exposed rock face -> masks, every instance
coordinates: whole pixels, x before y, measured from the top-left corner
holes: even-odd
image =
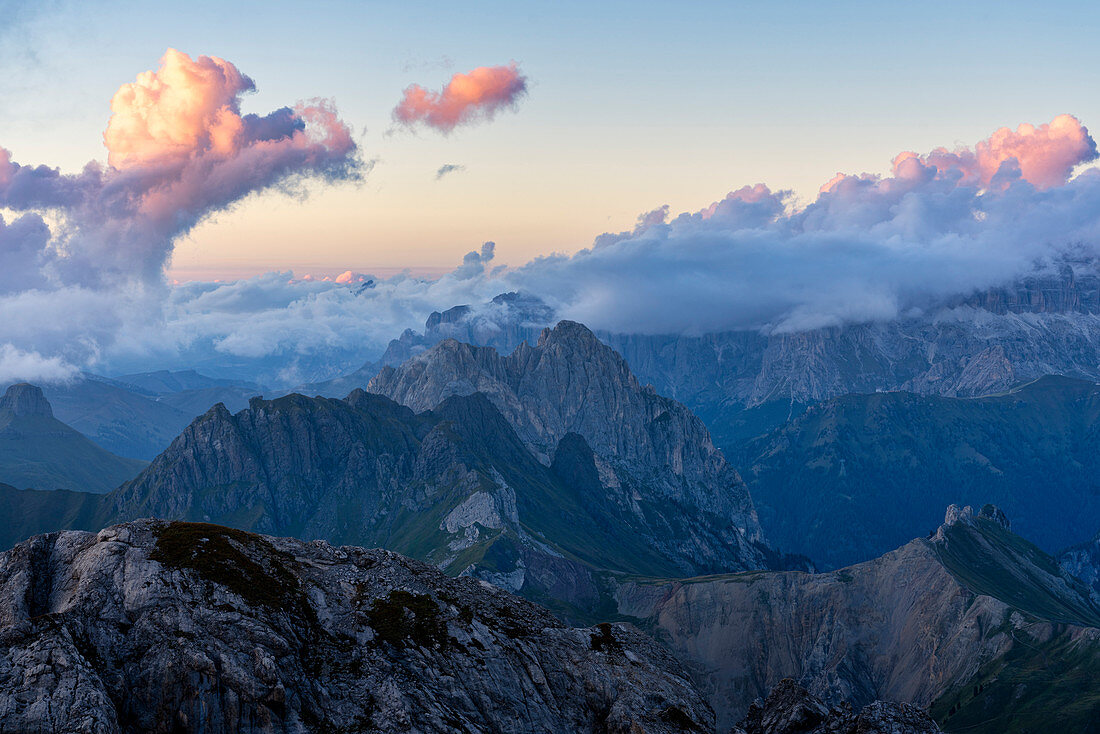
[[[830,708],[788,677],[774,687],[762,705],[754,702],[745,718],[730,734],[937,734],[942,730],[922,709],[906,704],[888,703],[877,701],[864,706],[858,713],[854,713],[850,705],[844,704]]]
[[[39,387],[26,383],[19,383],[9,387],[0,399],[0,413],[9,413],[14,416],[19,417],[34,416],[53,417],[52,407]]]
[[[831,706],[846,701],[862,707],[876,700],[902,701],[925,709],[933,704],[940,722],[991,721],[975,731],[1001,732],[1006,721],[1041,714],[1043,696],[1083,696],[1100,664],[1100,610],[1083,586],[1061,572],[1050,558],[1003,527],[994,508],[977,511],[955,508],[935,539],[917,540],[876,560],[830,573],[817,574],[761,572],[667,582],[631,581],[620,585],[616,593],[619,613],[643,620],[688,665],[718,714],[720,731],[746,714],[749,703],[789,676]],[[1082,661],[1069,666],[1056,692],[1044,667],[1059,658]],[[1079,721],[1100,715],[1100,700],[1091,697]]]
[[[503,357],[493,349],[446,340],[397,368],[385,367],[367,388],[419,411],[430,409],[450,396],[484,393],[543,463],[550,464],[561,442],[569,433],[582,437],[595,455],[601,489],[592,488],[612,498],[622,510],[650,528],[645,539],[666,554],[683,558],[682,570],[713,571],[766,566],[758,520],[742,481],[714,446],[703,423],[685,407],[639,384],[623,359],[580,324],[563,320],[553,329],[544,330],[535,347],[523,343],[511,354]]]
[[[945,504],[995,504],[1010,517],[1017,532],[1051,553],[1091,538],[1100,526],[1100,494],[1096,490],[1100,467],[1100,384],[1063,377],[1047,377],[998,395],[965,399],[898,393],[841,396],[815,405],[780,427],[725,451],[746,481],[768,541],[780,549],[808,555],[828,569],[870,559],[936,527]]]
[[[112,733],[116,732],[499,731],[664,732],[713,729],[713,715],[668,653],[629,625],[605,625],[590,629],[568,629],[543,609],[473,579],[450,579],[431,568],[389,552],[257,536],[216,526],[140,521],[93,533],[67,532],[33,538],[0,556],[0,726],[4,731]]]
[[[1075,577],[1090,587],[1095,600],[1100,604],[1100,533],[1089,542],[1076,545],[1065,550],[1057,556],[1059,564],[1063,570]]]

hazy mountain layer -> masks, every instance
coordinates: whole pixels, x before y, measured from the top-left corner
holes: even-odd
[[[107,492],[137,475],[145,467],[145,462],[119,457],[98,446],[83,435],[55,418],[50,404],[38,387],[27,384],[10,386],[0,400],[0,482],[18,487],[46,490],[64,489],[97,493]]]
[[[812,406],[805,413],[780,428],[727,451],[748,484],[769,540],[779,548],[808,555],[831,568],[872,558],[936,526],[942,505],[995,503],[1006,512],[1018,532],[1051,553],[1092,536],[1100,525],[1100,387],[1095,382],[1048,377],[1001,395],[964,399],[897,393],[843,396]]]
[[[228,731],[517,731],[667,732],[713,730],[713,715],[671,655],[627,624],[569,629],[541,608],[473,579],[449,579],[434,569],[389,552],[265,537],[210,525],[140,521],[93,533],[69,532],[35,537],[0,556],[0,727],[19,732]]]
[[[140,392],[114,381],[90,375],[85,375],[70,384],[46,384],[42,389],[53,407],[55,415],[63,422],[82,433],[100,446],[120,456],[145,460],[150,460],[166,448],[194,417],[170,405],[157,401],[155,396]]]
[[[721,731],[745,714],[750,702],[784,678],[791,677],[830,704],[848,700],[857,706],[879,699],[930,707],[945,730],[997,733],[1039,731],[1054,716],[1066,730],[1085,731],[1100,718],[1100,698],[1094,685],[1100,670],[1100,609],[1082,584],[1061,571],[1053,559],[1009,531],[1004,516],[994,507],[977,514],[954,506],[933,538],[916,540],[873,561],[824,574],[761,572],[675,581],[630,580],[622,583],[615,595],[619,611],[655,632],[689,666],[717,713]]]

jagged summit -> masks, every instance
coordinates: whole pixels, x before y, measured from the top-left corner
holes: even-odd
[[[19,417],[30,416],[54,417],[52,407],[44,395],[40,387],[27,383],[17,383],[9,387],[0,399],[0,412],[7,412]]]
[[[960,523],[974,525],[979,520],[989,520],[1006,531],[1010,530],[1010,521],[1004,512],[993,504],[986,504],[976,513],[970,505],[961,507],[955,504],[950,504],[946,510],[943,524],[937,530],[935,536],[936,540],[943,540],[946,530]]]
[[[554,328],[545,328],[534,346],[524,342],[508,355],[448,338],[397,367],[384,367],[368,385],[368,391],[384,395],[419,412],[432,409],[451,396],[483,392],[542,463],[550,466],[562,438],[571,433],[581,436],[594,454],[605,497],[623,513],[648,526],[647,539],[656,546],[693,558],[692,567],[710,572],[765,566],[762,534],[744,483],[714,445],[703,422],[686,407],[641,385],[623,358],[581,323],[561,320]]]

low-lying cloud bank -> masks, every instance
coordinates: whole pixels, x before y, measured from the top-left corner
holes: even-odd
[[[837,174],[807,206],[796,206],[790,193],[759,184],[738,189],[699,211],[672,216],[665,205],[641,216],[633,231],[600,235],[590,247],[574,255],[544,256],[517,268],[493,267],[494,243],[468,254],[453,272],[433,281],[404,275],[384,280],[349,272],[342,282],[319,282],[280,272],[229,284],[190,283],[167,290],[148,279],[130,278],[110,289],[67,283],[36,244],[50,240],[43,221],[19,219],[0,229],[1,254],[12,263],[0,273],[0,344],[67,364],[119,372],[158,367],[191,366],[250,376],[272,384],[291,385],[348,371],[379,355],[389,340],[408,328],[420,328],[429,312],[464,303],[481,304],[500,292],[518,290],[540,297],[562,318],[573,318],[603,330],[645,333],[692,333],[742,329],[787,332],[916,314],[953,297],[1001,285],[1068,260],[1087,260],[1100,255],[1100,171],[1083,166],[1097,159],[1096,143],[1077,119],[1064,115],[1045,125],[1003,129],[971,148],[899,154],[888,176]],[[202,150],[213,150],[220,126],[198,127]],[[44,277],[53,287],[27,286]],[[222,74],[231,90],[241,84]],[[129,153],[147,161],[145,150]]]

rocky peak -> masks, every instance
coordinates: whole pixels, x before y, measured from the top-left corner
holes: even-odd
[[[789,678],[785,678],[774,687],[764,702],[753,703],[746,718],[730,734],[861,734],[869,732],[896,734],[938,734],[941,730],[926,712],[912,705],[877,701],[865,706],[856,714],[847,702],[831,708]]]
[[[1005,513],[999,508],[991,504],[985,504],[976,514],[973,508],[969,505],[962,507],[952,503],[946,510],[944,522],[937,531],[935,536],[936,540],[943,540],[946,530],[959,524],[974,526],[978,520],[987,520],[1006,530],[1010,530],[1010,522]]]
[[[36,416],[53,417],[52,407],[39,387],[25,382],[11,385],[0,399],[0,412],[9,412],[16,416]]]
[[[603,491],[594,491],[627,515],[653,526],[651,542],[669,555],[684,558],[684,571],[695,573],[763,567],[762,534],[744,483],[715,447],[703,422],[684,406],[640,385],[623,358],[582,324],[563,320],[555,328],[543,330],[535,346],[523,343],[506,357],[493,350],[446,339],[398,367],[383,369],[369,384],[367,390],[386,396],[419,412],[430,410],[451,396],[483,393],[542,464],[550,466],[560,443],[571,433],[582,440],[592,452]],[[558,467],[564,474],[586,478],[586,492],[591,472],[575,450],[576,439],[569,439],[571,461]]]

